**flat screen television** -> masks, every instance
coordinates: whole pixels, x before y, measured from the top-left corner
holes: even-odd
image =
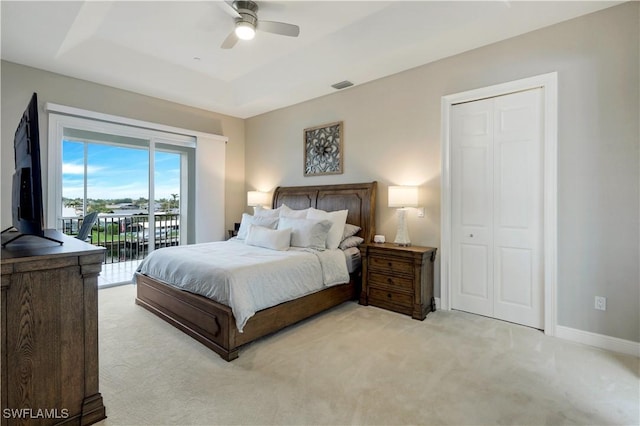
[[[3,247],[23,236],[30,235],[61,243],[61,241],[45,236],[43,212],[43,197],[40,152],[37,100],[37,95],[35,92],[21,118],[14,136],[14,147],[15,169],[12,184],[12,227],[2,232],[14,231],[19,234],[2,243]]]

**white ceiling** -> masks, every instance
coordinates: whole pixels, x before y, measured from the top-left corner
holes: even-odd
[[[621,3],[609,1],[469,1],[259,1],[258,18],[300,25],[300,37],[294,38],[259,32],[253,41],[240,41],[231,51],[218,48],[233,27],[234,21],[216,1],[85,1],[1,1],[1,57],[5,60],[241,118],[249,117],[334,92],[332,84],[345,80],[360,84],[475,48]]]

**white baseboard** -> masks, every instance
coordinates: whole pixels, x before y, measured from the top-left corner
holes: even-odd
[[[634,356],[640,358],[640,342],[636,342],[632,341],[571,328],[569,327],[557,325],[555,328],[555,337],[604,349]],[[440,298],[435,297],[436,309],[441,310],[441,303]]]
[[[609,336],[594,333],[558,325],[556,328],[556,337],[579,343],[585,344],[612,351],[631,355],[636,357],[640,357],[640,343]]]

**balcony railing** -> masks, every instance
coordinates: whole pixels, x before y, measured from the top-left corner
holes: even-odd
[[[150,229],[148,215],[132,215],[100,214],[94,225],[87,241],[94,245],[106,247],[105,263],[115,263],[143,259],[149,251]],[[179,214],[155,214],[154,248],[180,245]],[[60,219],[62,232],[72,236],[76,235],[82,224],[82,218],[72,217],[65,217]]]

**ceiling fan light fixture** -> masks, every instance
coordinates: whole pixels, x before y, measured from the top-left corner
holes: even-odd
[[[251,23],[243,21],[238,21],[235,28],[235,33],[238,38],[242,40],[252,40],[255,36],[255,27]]]
[[[274,21],[259,21],[257,16],[258,6],[254,1],[248,0],[236,0],[231,3],[228,1],[220,1],[217,3],[225,5],[224,10],[235,18],[235,25],[233,29],[227,36],[222,43],[220,47],[223,49],[229,49],[236,45],[239,40],[252,40],[255,36],[258,29],[262,32],[271,33],[291,37],[298,37],[300,29],[297,25]]]

